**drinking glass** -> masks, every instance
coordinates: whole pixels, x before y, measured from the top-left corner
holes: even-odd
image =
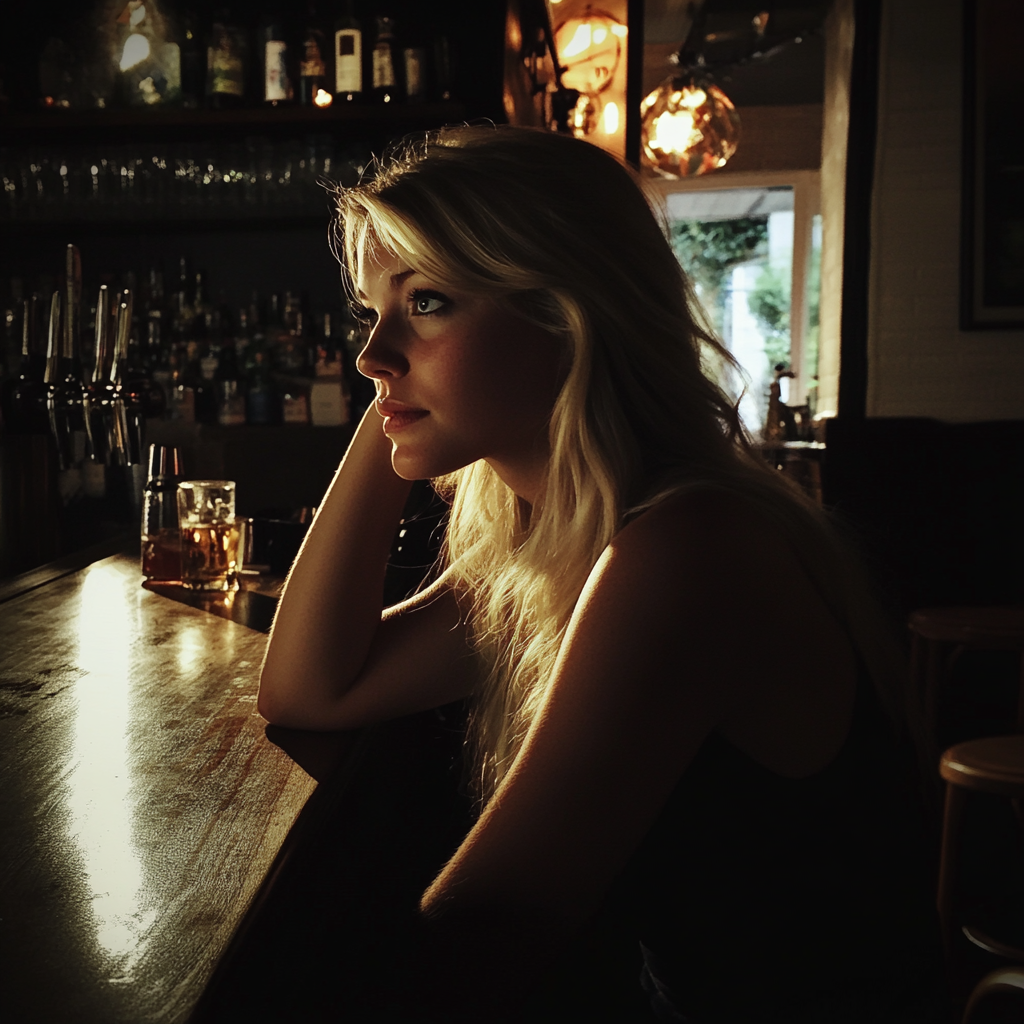
[[[188,589],[212,591],[232,591],[238,589],[237,573],[241,566],[244,524],[235,517],[235,481],[198,480],[180,482],[177,490],[181,543],[181,582]]]

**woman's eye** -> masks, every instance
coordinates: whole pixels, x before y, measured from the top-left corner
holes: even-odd
[[[426,291],[417,291],[412,298],[413,313],[418,316],[429,315],[438,311],[448,304],[449,300],[440,294]]]

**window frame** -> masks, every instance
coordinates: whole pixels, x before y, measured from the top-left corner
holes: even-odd
[[[790,362],[794,377],[790,389],[790,404],[802,405],[813,381],[805,358],[804,347],[809,325],[809,312],[807,288],[811,262],[814,217],[821,214],[821,174],[819,170],[798,170],[721,172],[697,177],[680,179],[644,178],[645,189],[665,208],[668,196],[674,193],[769,187],[789,187],[793,189],[794,212],[790,326],[791,337]],[[821,364],[823,338],[819,332],[818,364]]]

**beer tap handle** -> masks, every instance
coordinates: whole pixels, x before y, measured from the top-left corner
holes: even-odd
[[[133,301],[131,290],[125,289],[122,293],[118,312],[113,361],[111,368],[111,380],[115,386],[113,447],[117,462],[122,465],[130,465],[139,460],[133,457],[129,434],[128,411],[126,407],[126,396],[122,380],[123,371],[126,364],[129,336],[131,327]]]
[[[107,366],[109,354],[110,297],[107,285],[101,285],[99,291],[96,310],[95,331],[95,366],[90,380],[95,384],[104,383],[107,379]]]
[[[61,307],[62,301],[60,291],[54,291],[51,298],[45,371],[44,376],[44,382],[52,387],[58,383],[58,371],[61,347]],[[29,341],[29,328],[26,322],[25,331],[25,344]]]
[[[114,427],[113,388],[106,377],[109,349],[109,330],[110,314],[109,291],[106,285],[101,285],[97,299],[95,329],[95,358],[93,371],[85,388],[83,400],[85,424],[90,455],[94,462],[110,464],[113,447]]]
[[[65,291],[66,295],[64,325],[64,346],[61,354],[67,359],[73,362],[77,360],[79,353],[78,342],[79,316],[82,288],[82,269],[80,252],[76,246],[69,244],[66,251],[65,278]],[[76,368],[80,373],[80,368]]]

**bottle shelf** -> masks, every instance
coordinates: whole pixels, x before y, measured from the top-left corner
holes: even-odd
[[[265,132],[277,134],[288,131],[301,133],[332,132],[349,125],[386,130],[397,127],[435,127],[462,120],[465,109],[461,102],[381,104],[337,102],[326,108],[286,105],[226,110],[187,109],[175,107],[74,110],[54,108],[28,112],[18,111],[0,114],[0,137],[7,146],[29,139],[67,139],[68,132],[97,138],[127,129],[139,131],[173,131],[179,138],[189,133],[204,136],[215,130],[240,131],[249,134]]]

